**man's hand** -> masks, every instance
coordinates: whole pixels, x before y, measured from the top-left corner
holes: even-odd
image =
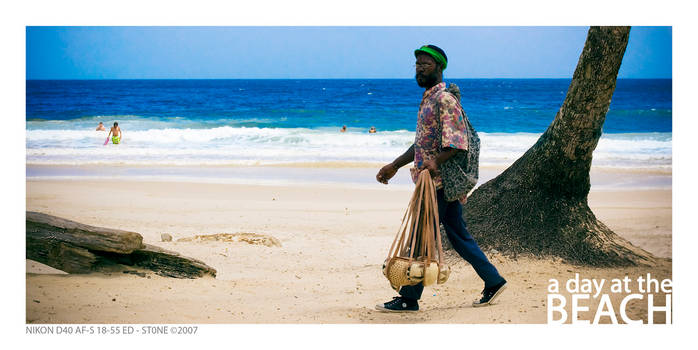
[[[392,164],[394,163],[389,163],[380,169],[376,176],[376,180],[381,183],[386,184],[388,184],[388,180],[392,178],[396,173],[397,172],[397,168]]]
[[[420,168],[421,170],[426,169],[428,169],[432,178],[440,174],[437,163],[434,159],[431,159],[423,161],[422,165]]]

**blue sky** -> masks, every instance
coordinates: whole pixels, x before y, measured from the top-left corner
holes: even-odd
[[[588,27],[26,27],[26,79],[186,79],[322,78],[412,78],[414,73],[412,51],[426,42],[437,45],[446,51],[450,62],[444,78],[571,78],[585,40]],[[672,78],[672,27],[632,27],[628,46],[619,74],[619,78]]]

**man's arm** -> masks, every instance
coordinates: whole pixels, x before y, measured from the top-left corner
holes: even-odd
[[[415,153],[414,148],[414,144],[409,147],[407,151],[405,152],[391,163],[389,164],[392,164],[396,171],[403,166],[408,164],[414,161]]]
[[[377,181],[387,185],[389,179],[390,179],[395,175],[399,168],[410,163],[414,161],[415,152],[414,151],[414,143],[410,148],[400,156],[390,163],[381,168],[376,176]]]

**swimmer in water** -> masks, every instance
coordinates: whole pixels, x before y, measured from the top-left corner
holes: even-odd
[[[376,133],[376,128],[372,126],[371,128],[370,126],[369,133]]]
[[[111,135],[112,144],[119,144],[123,135],[121,130],[119,126],[118,127],[118,122],[114,122],[113,126],[110,131],[107,137],[108,139]]]
[[[96,131],[106,131],[106,130],[102,122],[99,122],[99,124],[97,128],[96,127]]]

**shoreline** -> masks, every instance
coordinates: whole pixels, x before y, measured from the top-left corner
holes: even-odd
[[[25,163],[25,167],[42,168],[69,168],[84,169],[108,167],[113,168],[196,168],[202,167],[213,168],[243,168],[247,167],[270,168],[368,168],[379,167],[386,164],[383,162],[378,162],[364,161],[360,162],[352,161],[327,161],[309,162],[305,161],[303,162],[286,162],[259,164],[195,164],[191,165],[187,164],[127,164],[123,163],[113,164],[55,164]],[[633,167],[619,167],[597,166],[592,165],[592,171],[630,173],[642,173],[672,175],[672,167],[641,168]],[[480,164],[480,169],[493,170],[504,170],[513,164]]]
[[[71,166],[67,165],[26,165],[25,175],[27,180],[37,181],[59,180],[104,181],[164,181],[169,182],[280,186],[300,185],[305,186],[339,186],[349,188],[385,188],[405,190],[413,188],[408,166],[401,168],[388,186],[375,182],[375,175],[384,163],[350,162],[326,162],[324,163],[291,163],[255,166],[229,166],[225,165],[207,166],[171,166],[149,165],[145,166],[121,165],[96,166],[90,165]],[[590,175],[591,191],[672,190],[672,170],[592,167]],[[494,178],[507,168],[503,166],[480,166],[480,178],[477,187]]]

